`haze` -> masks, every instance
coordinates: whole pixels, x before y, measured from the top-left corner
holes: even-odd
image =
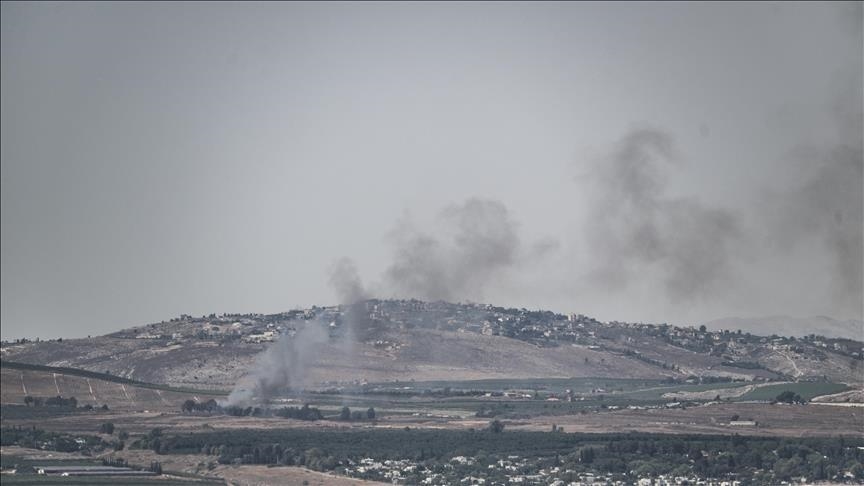
[[[842,319],[862,319],[862,3],[242,3],[2,3],[2,339],[94,335],[187,313],[270,312],[345,301],[344,295],[463,300],[587,314],[601,319],[688,324],[725,316],[824,315]]]

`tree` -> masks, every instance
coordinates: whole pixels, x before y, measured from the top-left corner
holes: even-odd
[[[788,390],[779,394],[775,399],[776,402],[785,403],[803,403],[804,401],[800,395],[793,392],[793,391]]]
[[[706,329],[707,329],[705,325],[704,324],[699,327],[699,331],[704,333],[705,331],[706,333]]]
[[[101,424],[99,431],[101,433],[110,435],[113,434],[115,428],[113,423],[109,422],[108,422]]]
[[[28,395],[24,397],[24,402],[26,406],[29,406],[35,402],[34,397]]]
[[[493,433],[502,433],[505,427],[504,423],[503,423],[497,419],[490,422],[489,423],[487,430],[488,430]]]
[[[345,406],[341,409],[340,416],[340,420],[346,421],[351,419],[351,411],[349,407]]]
[[[368,409],[366,414],[368,419],[372,420],[376,418],[376,413],[374,408],[372,407],[371,407]]]

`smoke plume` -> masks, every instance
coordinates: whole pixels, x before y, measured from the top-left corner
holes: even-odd
[[[833,111],[839,140],[834,145],[800,147],[792,154],[790,166],[804,173],[786,189],[773,194],[766,206],[770,214],[769,226],[772,232],[773,243],[783,251],[793,251],[798,247],[815,241],[828,255],[831,267],[824,270],[830,276],[832,296],[835,300],[834,304],[852,315],[861,315],[864,302],[864,216],[864,112],[862,101],[862,75],[860,71],[845,79],[844,89],[838,91]]]
[[[520,244],[516,225],[505,206],[498,201],[473,198],[459,205],[452,205],[444,209],[438,217],[438,226],[433,233],[420,231],[408,222],[402,221],[391,235],[395,248],[394,260],[387,270],[385,278],[389,287],[398,295],[416,297],[429,300],[457,300],[482,297],[484,289],[491,279],[516,262]]]
[[[696,198],[672,198],[667,193],[666,174],[668,170],[681,164],[670,135],[657,129],[640,129],[630,133],[617,143],[609,156],[600,160],[594,169],[592,180],[595,191],[587,225],[593,264],[590,274],[592,280],[610,288],[623,288],[635,274],[645,273],[658,276],[668,296],[674,300],[689,299],[705,294],[727,279],[732,247],[740,236],[740,224],[736,215],[725,209],[707,207]]]
[[[794,176],[776,177],[777,187],[740,199],[748,205],[746,213],[710,206],[694,197],[671,197],[667,181],[672,172],[685,169],[672,137],[659,129],[638,129],[627,134],[593,166],[589,217],[585,227],[591,262],[587,280],[592,285],[599,284],[608,289],[623,290],[635,281],[660,283],[665,298],[674,304],[700,299],[729,307],[728,312],[741,312],[735,306],[734,288],[746,285],[769,302],[788,292],[787,282],[818,281],[805,270],[804,260],[829,262],[820,268],[819,281],[830,287],[824,297],[824,304],[839,314],[860,318],[864,297],[864,240],[862,213],[864,206],[864,152],[862,148],[862,117],[860,85],[844,94],[835,114],[838,121],[838,143],[795,147],[783,162]],[[779,259],[786,263],[769,275],[761,268],[765,262]]]
[[[243,381],[251,383],[249,385],[237,384],[227,398],[226,404],[230,406],[245,406],[252,403],[265,403],[272,397],[291,391],[301,391],[307,384],[306,371],[316,357],[321,346],[328,342],[329,334],[327,327],[322,323],[315,321],[292,321],[289,326],[297,330],[294,335],[284,334],[257,357],[253,366]]]
[[[355,263],[350,258],[344,257],[335,262],[330,269],[329,284],[335,291],[339,300],[340,304],[349,305],[368,299],[370,295],[365,288],[359,275]]]

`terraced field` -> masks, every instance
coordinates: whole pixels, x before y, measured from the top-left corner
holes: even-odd
[[[98,406],[105,404],[112,410],[136,411],[140,410],[161,411],[177,411],[185,400],[207,400],[215,396],[207,392],[170,390],[152,386],[129,384],[63,373],[36,370],[18,369],[3,366],[0,370],[0,377],[4,385],[0,388],[0,403],[5,404],[23,405],[25,396],[42,397],[76,397],[79,406],[89,405]]]

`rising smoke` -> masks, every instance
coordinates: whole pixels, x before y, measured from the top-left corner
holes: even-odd
[[[350,258],[344,257],[335,262],[330,269],[328,282],[335,291],[341,305],[351,305],[366,299],[370,298],[370,293],[366,290],[358,273],[355,263]]]
[[[590,281],[614,289],[626,287],[629,281],[641,275],[656,275],[671,300],[691,299],[706,294],[728,279],[732,249],[741,235],[739,218],[730,210],[707,207],[696,198],[672,198],[667,191],[667,172],[681,164],[670,135],[657,129],[640,129],[629,133],[619,141],[609,155],[598,161],[592,175],[594,193],[588,221],[588,242],[591,253]]]
[[[329,282],[339,297],[342,313],[338,335],[331,335],[328,323],[316,319],[293,321],[285,327],[294,331],[282,335],[259,356],[241,384],[237,385],[226,400],[228,406],[244,406],[254,403],[265,404],[271,397],[290,392],[302,392],[307,385],[308,371],[324,345],[333,344],[349,362],[353,360],[355,349],[357,329],[364,317],[362,301],[369,298],[356,269],[354,262],[347,258],[338,259],[331,267]]]
[[[804,174],[786,188],[772,195],[766,206],[769,217],[766,224],[772,232],[771,237],[776,247],[788,252],[814,241],[825,251],[832,266],[824,271],[830,276],[831,291],[835,306],[860,317],[864,306],[864,218],[864,104],[862,97],[862,74],[860,70],[844,78],[843,88],[836,94],[833,111],[838,141],[831,145],[798,147],[791,156],[791,166]]]
[[[415,297],[428,300],[447,300],[451,301],[482,298],[483,292],[490,280],[517,262],[520,245],[516,224],[503,204],[493,200],[472,198],[461,204],[448,206],[439,215],[437,228],[432,232],[423,232],[408,222],[402,221],[392,234],[395,251],[394,260],[386,271],[385,280],[396,295]]]
[[[272,397],[291,391],[295,392],[300,391],[307,385],[307,369],[314,361],[321,347],[328,342],[329,334],[327,326],[315,321],[293,321],[286,327],[296,329],[294,335],[284,334],[257,357],[253,366],[241,382],[237,384],[226,400],[227,406],[244,406],[254,403],[265,403]]]
[[[711,206],[693,197],[671,197],[667,182],[672,172],[686,170],[681,156],[677,153],[672,136],[660,129],[648,128],[630,131],[593,165],[587,237],[591,265],[586,277],[588,284],[622,292],[635,281],[660,283],[665,299],[673,304],[700,300],[731,304],[730,289],[751,283],[767,302],[788,291],[783,282],[815,280],[813,276],[801,273],[801,267],[789,264],[778,270],[783,275],[763,275],[756,268],[771,258],[825,260],[831,263],[820,271],[831,287],[825,303],[842,315],[860,318],[864,296],[862,266],[864,251],[862,212],[864,201],[861,98],[860,87],[847,94],[839,143],[827,146],[804,146],[793,149],[786,162],[798,176],[782,182],[782,189],[765,190],[762,194],[743,197],[748,209],[746,213]],[[731,307],[730,312],[743,311]]]

